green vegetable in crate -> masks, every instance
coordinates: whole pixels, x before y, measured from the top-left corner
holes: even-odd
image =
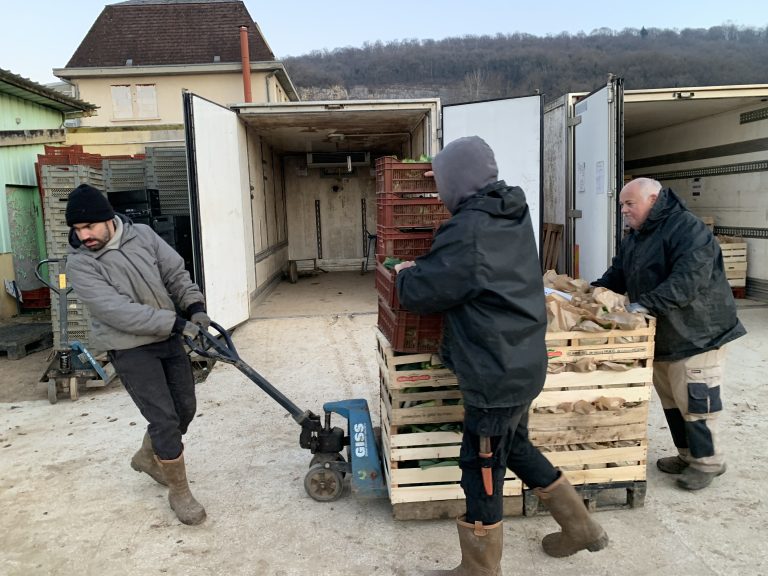
[[[396,265],[403,262],[401,259],[389,256],[387,256],[384,261],[383,264],[387,269],[392,269]]]

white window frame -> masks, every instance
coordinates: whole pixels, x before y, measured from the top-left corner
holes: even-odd
[[[156,84],[120,84],[111,86],[112,112],[112,121],[153,120],[159,119],[156,88]]]

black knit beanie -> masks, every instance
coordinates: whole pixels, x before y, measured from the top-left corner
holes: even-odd
[[[81,184],[69,194],[66,210],[66,224],[71,227],[76,224],[83,223],[92,223],[108,221],[114,218],[115,214],[113,209],[106,197],[101,191],[87,184]]]

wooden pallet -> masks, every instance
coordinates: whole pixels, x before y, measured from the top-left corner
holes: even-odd
[[[50,323],[23,323],[21,324],[8,324],[0,327],[0,353],[5,353],[9,359],[16,360],[24,357],[32,353],[50,348],[53,344],[53,336]]]
[[[591,512],[620,509],[643,507],[646,493],[646,481],[631,481],[629,482],[616,482],[578,485],[574,487],[581,497],[585,505]],[[542,513],[548,513],[547,509],[536,495],[533,490],[525,489],[523,497],[524,516],[532,516]]]

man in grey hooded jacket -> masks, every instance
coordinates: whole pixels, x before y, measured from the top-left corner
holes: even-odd
[[[104,194],[94,187],[84,184],[70,192],[65,215],[70,231],[70,252],[66,264],[66,273],[75,293],[90,311],[93,341],[106,350],[125,388],[149,424],[140,449],[131,459],[131,466],[169,488],[169,502],[180,521],[186,524],[199,524],[205,520],[205,510],[191,494],[186,477],[182,439],[195,414],[196,404],[193,372],[182,342],[182,336],[197,337],[201,326],[206,330],[211,321],[205,312],[204,297],[185,269],[183,259],[149,227],[115,214]],[[184,311],[190,320],[179,315],[176,309]]]
[[[462,554],[461,564],[453,570],[433,573],[454,575],[499,574],[502,551],[503,482],[507,467],[544,501],[563,531],[545,536],[542,545],[548,555],[562,557],[583,549],[598,550],[606,546],[609,539],[602,528],[592,519],[579,496],[564,476],[529,442],[527,424],[530,403],[543,389],[547,365],[545,338],[547,324],[542,277],[529,211],[523,190],[499,180],[494,153],[484,140],[475,136],[454,140],[435,156],[432,166],[440,198],[453,216],[438,229],[430,252],[414,261],[397,265],[397,289],[401,305],[418,314],[444,313],[444,330],[441,354],[444,363],[456,373],[464,402],[463,440],[460,452],[461,482],[466,498],[466,515],[457,522]]]

